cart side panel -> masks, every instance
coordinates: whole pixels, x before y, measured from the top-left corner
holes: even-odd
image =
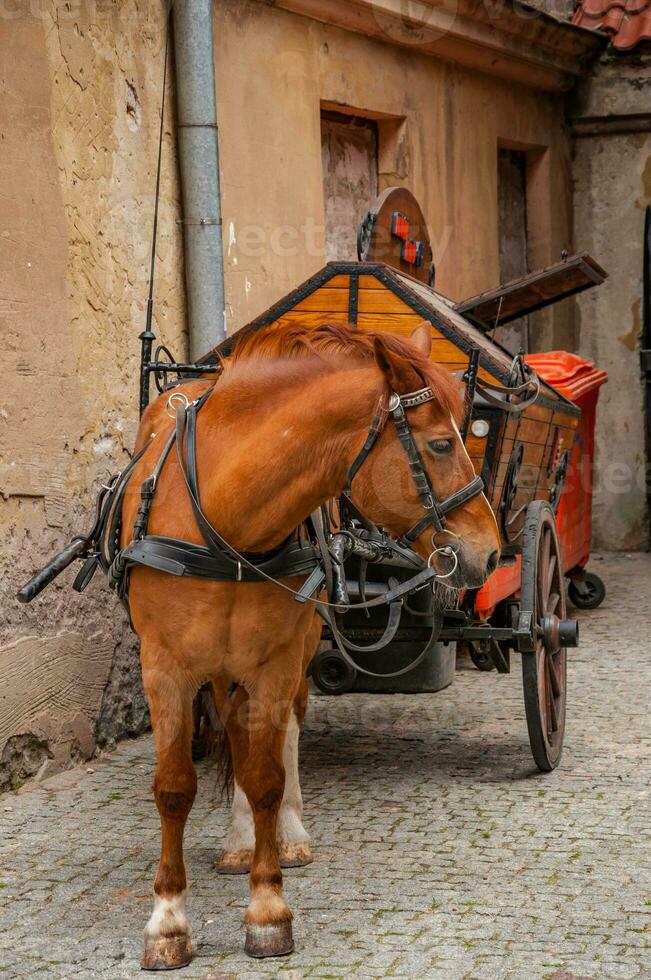
[[[513,357],[498,344],[455,311],[452,303],[423,284],[381,265],[334,264],[327,267],[257,320],[258,325],[298,323],[314,328],[327,324],[353,324],[360,330],[385,331],[408,337],[424,319],[430,322],[432,333],[432,360],[459,376],[467,368],[470,350],[480,349],[479,376],[488,382],[507,383]],[[566,446],[571,447],[576,420],[567,413],[577,411],[553,389],[543,383],[539,400],[518,417],[487,408],[481,415],[489,422],[489,433],[483,437],[469,435],[467,447],[476,472],[484,478],[489,498],[502,523],[504,546],[516,552],[520,519],[509,529],[509,523],[519,510],[538,497],[547,499],[555,478],[555,464]],[[509,486],[509,470],[519,452],[521,456],[516,486]]]

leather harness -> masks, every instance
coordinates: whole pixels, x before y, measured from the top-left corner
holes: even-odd
[[[267,581],[293,595],[299,602],[315,601],[343,655],[362,673],[388,677],[408,672],[427,655],[438,637],[438,624],[434,622],[430,640],[415,662],[394,673],[376,674],[361,667],[349,657],[348,650],[369,651],[381,649],[393,639],[398,627],[404,597],[431,584],[436,579],[447,578],[431,566],[431,557],[440,552],[452,558],[456,569],[456,555],[451,547],[435,548],[427,564],[411,550],[411,544],[430,526],[437,532],[446,529],[446,515],[483,491],[483,481],[478,475],[442,502],[436,497],[405,412],[435,398],[430,386],[404,395],[392,394],[387,408],[408,459],[410,472],[426,514],[396,542],[360,516],[351,500],[351,484],[384,430],[380,414],[373,419],[363,446],[348,471],[340,510],[350,524],[344,533],[352,543],[351,551],[367,548],[367,554],[398,556],[405,567],[413,567],[413,574],[403,583],[392,577],[384,594],[368,599],[352,604],[334,588],[336,579],[341,585],[341,572],[346,555],[339,553],[333,563],[332,530],[322,508],[275,549],[262,553],[242,553],[232,546],[211,523],[202,509],[197,471],[196,417],[214,391],[213,386],[192,402],[178,390],[170,395],[167,406],[175,411],[175,425],[149,477],[142,483],[140,503],[130,544],[119,549],[124,495],[135,466],[150,444],[142,447],[122,473],[99,495],[96,524],[86,539],[90,553],[72,585],[81,593],[100,566],[127,607],[129,569],[140,565],[173,575],[220,581],[243,582]],[[147,533],[149,515],[163,466],[174,447],[203,545]],[[369,646],[358,647],[343,637],[336,617],[352,608],[367,609],[379,606],[389,606],[388,624],[380,641]],[[303,586],[297,591],[281,580],[296,576],[306,576]],[[329,602],[316,598],[326,583]],[[352,511],[361,521],[349,520]],[[367,528],[363,535],[359,530],[360,522]]]

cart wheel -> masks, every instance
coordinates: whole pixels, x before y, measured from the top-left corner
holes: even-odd
[[[565,621],[566,610],[562,558],[554,513],[548,502],[540,500],[529,505],[524,526],[522,559],[521,616],[531,614],[533,649],[522,653],[524,699],[530,743],[535,762],[541,771],[552,771],[557,765],[561,756],[565,724],[567,667],[566,648],[559,645],[567,627],[576,634],[576,624]],[[569,645],[575,645],[575,634],[569,641]],[[550,628],[556,616],[556,629]]]
[[[340,695],[350,691],[357,677],[357,671],[344,659],[339,650],[335,649],[328,649],[317,654],[310,666],[310,673],[318,689],[325,694],[334,695]]]
[[[584,580],[581,583],[581,592],[574,582],[570,581],[568,588],[568,597],[574,606],[581,609],[594,609],[601,605],[606,595],[606,590],[605,585],[599,576],[591,572],[586,572]]]

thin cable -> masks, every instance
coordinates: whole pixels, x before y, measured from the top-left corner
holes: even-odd
[[[166,34],[164,60],[163,87],[161,101],[159,136],[156,180],[155,201],[152,236],[151,261],[149,283],[149,290],[147,304],[146,331],[150,331],[153,317],[153,298],[155,265],[161,177],[165,106],[169,42],[170,33],[169,26],[169,16],[166,20]]]

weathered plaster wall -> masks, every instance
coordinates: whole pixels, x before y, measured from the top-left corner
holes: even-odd
[[[591,252],[611,275],[604,285],[578,298],[578,351],[609,371],[609,383],[602,389],[597,419],[596,474],[594,501],[594,529],[596,545],[618,549],[646,548],[648,543],[643,395],[639,359],[641,324],[643,233],[645,207],[651,203],[651,133],[636,131],[635,122],[621,136],[607,132],[610,119],[639,113],[648,115],[651,97],[651,56],[605,56],[590,79],[583,83],[576,95],[573,111],[578,127],[588,118],[605,132],[601,135],[581,136],[574,141],[574,207],[575,239],[580,246]]]
[[[532,160],[529,198],[530,260],[534,269],[559,258],[562,248],[571,246],[570,154],[561,105],[555,97],[451,65],[421,54],[418,47],[399,48],[316,22],[252,0],[224,0],[214,7],[223,182],[229,330],[238,328],[320,267],[324,261],[324,211],[320,146],[320,107],[351,107],[379,119],[380,189],[395,182],[411,187],[423,206],[433,238],[439,288],[455,299],[468,296],[499,283],[497,179],[497,145],[530,150]],[[573,343],[572,303],[560,305],[541,317],[531,331],[535,346],[560,346]]]
[[[357,237],[355,224],[362,219],[377,196],[378,188],[378,178],[377,127],[374,122],[360,124],[352,117],[341,117],[343,123],[339,119],[323,118],[321,130],[321,152],[324,187],[326,259],[330,261],[357,261]],[[355,220],[351,223],[351,214]]]
[[[164,43],[162,5],[126,0],[109,4],[65,4],[52,0],[43,4],[19,3],[4,6],[0,22],[0,348],[1,369],[0,412],[0,787],[91,754],[96,744],[140,730],[147,720],[135,649],[124,614],[98,575],[82,599],[59,581],[29,607],[20,606],[14,598],[16,588],[74,533],[92,525],[93,490],[124,465],[134,440],[137,418],[136,371],[139,333],[144,324]],[[166,123],[156,308],[156,334],[182,355],[185,350],[181,249],[173,132],[173,103],[170,99]]]

